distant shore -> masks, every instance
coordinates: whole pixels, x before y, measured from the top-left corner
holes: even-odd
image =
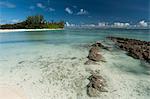
[[[43,31],[56,30],[63,30],[63,28],[60,28],[56,29],[0,29],[0,33],[5,32],[19,32],[28,31],[26,32],[31,31]]]

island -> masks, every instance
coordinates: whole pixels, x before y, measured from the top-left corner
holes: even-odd
[[[35,29],[39,30],[44,29],[46,30],[53,29],[51,30],[56,29],[63,29],[64,27],[64,21],[54,22],[53,21],[51,22],[46,21],[44,18],[44,16],[40,15],[35,15],[33,16],[28,16],[25,21],[19,22],[20,23],[10,24],[6,24],[0,25],[0,29],[3,30],[8,30],[9,28],[9,30],[13,29],[17,30],[15,29],[26,29],[31,30]]]

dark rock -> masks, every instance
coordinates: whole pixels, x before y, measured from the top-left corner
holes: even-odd
[[[21,64],[25,62],[26,61],[22,61],[18,62],[18,64]]]
[[[87,93],[90,97],[94,97],[98,96],[100,92],[107,92],[107,91],[104,87],[106,86],[106,82],[104,78],[101,76],[93,74],[94,75],[92,75],[88,78],[90,81],[88,85],[87,86]]]
[[[105,46],[100,42],[98,41],[94,44],[91,45],[94,47],[99,47],[103,49],[110,50],[110,47]]]
[[[89,54],[87,58],[90,60],[95,61],[100,61],[102,57],[102,55],[100,55],[99,48],[100,47],[92,47],[89,52]]]
[[[92,47],[89,51],[88,58],[87,56],[88,59],[89,60],[84,63],[85,65],[96,64],[96,62],[102,61],[103,62],[107,62],[105,60],[100,53],[100,47],[104,47],[100,42],[96,42],[96,43],[92,45]]]
[[[71,60],[77,59],[77,57],[72,57]]]
[[[128,52],[128,56],[129,55],[137,59],[144,60],[150,63],[150,42],[143,41],[139,40],[131,39],[116,37],[108,37],[106,38],[113,40],[111,41],[115,42],[115,44],[119,46],[119,48]]]

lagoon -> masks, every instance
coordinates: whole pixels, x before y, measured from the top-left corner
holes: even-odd
[[[22,99],[60,99],[93,99],[86,94],[86,85],[90,82],[86,79],[91,75],[91,72],[96,72],[103,76],[107,81],[107,85],[108,93],[103,93],[96,99],[149,99],[150,95],[150,71],[149,64],[133,58],[126,55],[126,52],[115,48],[112,42],[106,39],[107,36],[115,36],[129,38],[137,39],[146,41],[150,41],[150,33],[148,29],[143,30],[137,29],[74,29],[66,29],[62,30],[47,31],[25,32],[22,31],[18,32],[10,32],[0,33],[0,89],[1,92],[2,88],[15,90],[19,95],[23,97]],[[89,49],[89,45],[96,41],[100,41],[105,44],[114,48],[110,52],[102,49],[101,52],[107,62],[100,62],[96,65],[84,65],[85,61],[87,61],[87,57]]]

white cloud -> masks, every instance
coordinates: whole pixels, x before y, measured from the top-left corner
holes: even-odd
[[[70,26],[69,22],[66,22],[66,26],[69,27]]]
[[[96,25],[94,24],[85,24],[81,25],[81,27],[96,27]]]
[[[48,11],[52,12],[56,10],[55,9],[50,7],[49,9],[48,7]]]
[[[100,27],[106,27],[108,24],[109,23],[103,22],[99,22],[98,25]]]
[[[77,26],[75,24],[71,24],[68,22],[67,21],[65,25],[68,27],[72,27]]]
[[[84,15],[88,14],[88,11],[84,10],[85,9],[80,9],[80,11],[76,14],[79,15]]]
[[[37,7],[38,7],[42,9],[46,8],[45,7],[42,3],[37,3]]]
[[[105,22],[100,22],[96,24],[86,24],[82,23],[78,24],[72,24],[68,22],[67,21],[65,25],[68,27],[72,27],[87,28],[124,28],[133,29],[138,28],[136,29],[140,29],[144,28],[142,29],[149,28],[150,26],[150,22],[141,21],[137,23],[132,24],[134,23],[122,22],[117,22],[113,23]]]
[[[55,11],[55,9],[51,7],[48,7],[44,5],[42,3],[38,3],[36,5],[37,7],[46,10],[46,11],[50,11],[50,12]],[[32,6],[31,7],[32,7]],[[32,8],[31,8],[32,9]],[[34,9],[34,8],[33,9]]]
[[[139,25],[143,27],[147,27],[148,25],[148,23],[143,20],[139,22]]]
[[[34,6],[30,6],[30,7],[28,8],[32,10],[36,8]]]
[[[112,26],[112,27],[117,28],[125,28],[131,26],[129,25],[131,24],[127,23],[115,22]]]
[[[7,2],[1,1],[0,2],[0,7],[13,8],[17,7],[16,6],[16,5],[6,1]]]
[[[73,14],[73,11],[68,7],[64,9],[66,10],[65,11],[69,14]]]

